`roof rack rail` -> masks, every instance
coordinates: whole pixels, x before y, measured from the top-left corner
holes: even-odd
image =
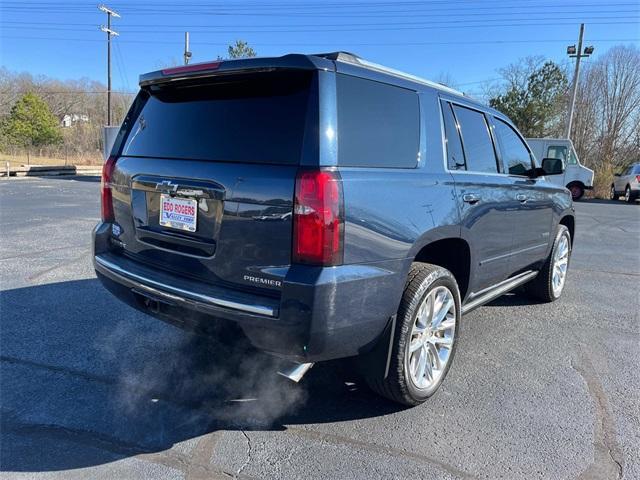
[[[365,60],[355,54],[348,52],[339,51],[337,52],[323,53],[313,55],[331,60],[344,62],[354,64],[401,78],[419,83],[462,96],[466,96],[464,93],[455,89],[442,84],[418,77],[408,73],[397,70]]]

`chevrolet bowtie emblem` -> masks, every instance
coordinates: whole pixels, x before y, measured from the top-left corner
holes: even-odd
[[[178,189],[179,185],[173,183],[170,181],[166,180],[156,184],[156,190],[165,193],[176,193],[177,189]]]

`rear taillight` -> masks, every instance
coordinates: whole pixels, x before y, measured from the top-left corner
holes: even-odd
[[[636,175],[636,182],[640,183],[640,175]]]
[[[292,262],[325,266],[342,264],[343,258],[343,235],[344,229],[342,183],[338,172],[329,170],[302,170],[297,174],[295,189],[295,199],[293,221],[293,245]]]
[[[112,177],[116,162],[116,157],[110,156],[103,165],[101,181],[101,217],[103,222],[114,222],[114,215],[112,198],[111,185]]]

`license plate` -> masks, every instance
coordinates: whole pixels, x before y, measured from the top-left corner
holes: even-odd
[[[160,217],[159,222],[161,226],[192,232],[196,232],[197,220],[197,201],[192,199],[178,198],[162,194],[160,200]]]

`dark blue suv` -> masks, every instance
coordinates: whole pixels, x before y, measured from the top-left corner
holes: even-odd
[[[574,214],[570,193],[548,181],[547,176],[563,172],[561,160],[544,159],[539,167],[527,144],[508,118],[456,91],[340,52],[214,62],[167,69],[140,76],[140,91],[125,120],[102,173],[102,220],[94,230],[94,264],[98,277],[112,293],[137,308],[179,326],[212,336],[224,324],[235,323],[257,348],[292,361],[283,374],[297,381],[314,362],[356,356],[370,386],[382,395],[408,405],[420,404],[437,389],[450,367],[463,314],[519,286],[543,301],[557,300],[564,287],[574,234]]]

